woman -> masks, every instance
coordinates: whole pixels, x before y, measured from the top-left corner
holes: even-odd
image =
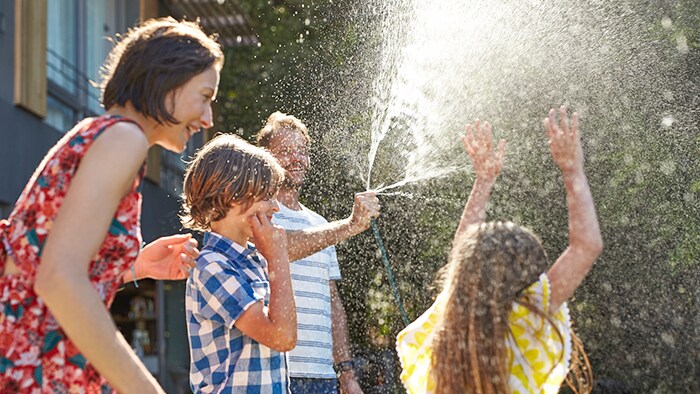
[[[220,46],[194,23],[162,19],[148,21],[128,32],[111,52],[103,68],[102,103],[107,112],[102,116],[82,120],[50,150],[26,186],[8,220],[0,222],[0,263],[4,271],[0,283],[0,392],[89,392],[159,393],[163,391],[117,330],[108,310],[119,285],[125,281],[147,277],[158,279],[182,279],[196,254],[196,243],[187,235],[159,239],[139,252],[141,241],[139,222],[141,202],[140,189],[148,147],[155,144],[180,153],[193,133],[212,126],[211,103],[216,94],[223,57]]]

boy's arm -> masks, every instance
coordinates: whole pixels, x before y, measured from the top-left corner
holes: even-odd
[[[602,251],[602,240],[591,192],[583,168],[583,155],[578,128],[578,115],[574,113],[571,129],[568,120],[565,107],[560,108],[560,128],[556,125],[554,117],[554,109],[550,110],[548,118],[544,120],[545,128],[549,134],[552,156],[562,172],[566,189],[569,214],[569,246],[556,261],[547,273],[552,287],[551,292],[550,311],[556,311],[562,303],[572,296],[591,268],[593,263]]]
[[[500,140],[497,151],[493,146],[490,125],[487,121],[482,129],[480,120],[476,120],[475,125],[476,129],[473,133],[471,124],[466,126],[466,135],[462,136],[461,140],[468,155],[472,162],[476,177],[468,200],[466,204],[455,235],[456,240],[470,225],[483,222],[485,218],[486,206],[493,186],[502,168],[505,152],[505,140]]]
[[[273,226],[265,214],[259,212],[256,216],[252,217],[250,222],[258,251],[264,256],[268,263],[268,273],[270,285],[270,295],[269,306],[265,307],[262,301],[257,302],[244,311],[233,324],[246,335],[260,343],[279,352],[285,352],[291,350],[295,347],[297,339],[297,330],[296,309],[290,275],[285,232],[281,227]]]
[[[379,202],[374,192],[370,191],[355,194],[353,208],[351,216],[345,219],[332,222],[325,225],[308,229],[292,231],[287,231],[287,238],[289,247],[288,252],[290,261],[296,261],[313,254],[330,246],[336,244],[362,232],[369,228],[371,219],[375,218],[379,215],[380,207]]]

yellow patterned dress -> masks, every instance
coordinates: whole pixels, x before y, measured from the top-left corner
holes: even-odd
[[[523,291],[521,297],[550,316],[563,338],[564,346],[551,324],[541,317],[515,302],[509,317],[509,321],[513,336],[508,335],[505,339],[508,350],[509,385],[511,394],[520,394],[533,393],[542,394],[557,393],[566,376],[570,362],[572,341],[569,311],[566,303],[552,313],[549,308],[551,289],[549,280],[546,274],[541,274],[539,280]],[[433,305],[420,317],[398,334],[397,341],[397,350],[403,369],[401,376],[404,385],[410,394],[434,393],[435,383],[430,373],[434,330],[441,317],[447,297],[442,292]]]

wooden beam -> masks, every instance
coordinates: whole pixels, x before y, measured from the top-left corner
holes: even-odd
[[[140,0],[139,15],[141,20],[146,20],[151,18],[155,18],[160,17],[158,4],[158,0]]]
[[[14,51],[14,104],[28,110],[43,119],[47,113],[47,78],[46,73],[47,65],[46,61],[47,41],[47,0],[15,0],[15,28]]]

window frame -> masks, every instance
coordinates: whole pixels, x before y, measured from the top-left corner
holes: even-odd
[[[72,44],[75,48],[75,54],[73,59],[66,59],[54,50],[48,47],[48,38],[46,47],[47,57],[47,95],[59,103],[69,108],[73,113],[72,124],[84,117],[97,115],[97,113],[91,112],[89,107],[88,100],[87,84],[89,84],[89,80],[84,71],[87,63],[86,54],[87,50],[84,35],[86,27],[85,18],[85,8],[87,5],[84,0],[77,0],[75,12],[76,29],[75,39]],[[50,66],[48,61],[49,55],[59,60],[60,68],[66,67],[70,68],[74,78],[71,82],[75,90],[75,93],[69,91],[63,87],[57,82],[49,77],[48,69]],[[47,36],[49,33],[48,24],[51,16],[47,14]],[[57,130],[64,133],[68,130]],[[67,79],[72,79],[68,75]]]

